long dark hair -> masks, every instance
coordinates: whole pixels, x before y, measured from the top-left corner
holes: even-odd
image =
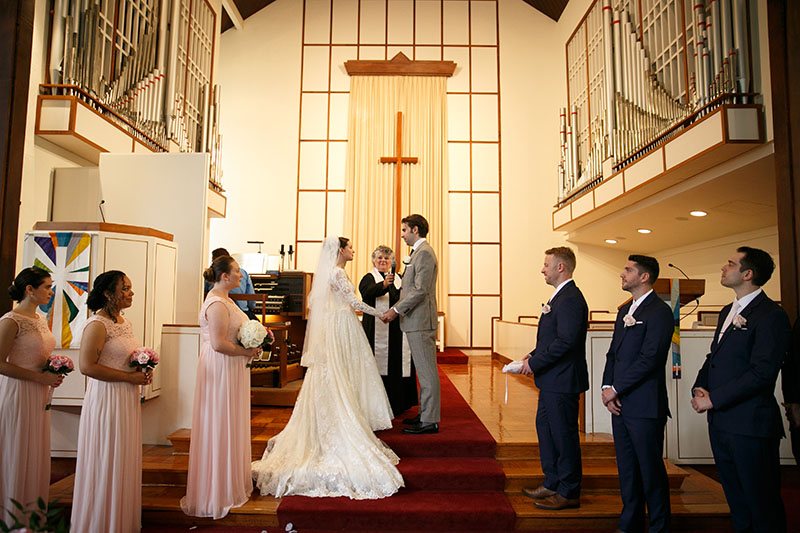
[[[41,286],[47,279],[51,278],[51,274],[45,270],[38,267],[29,267],[21,270],[8,288],[8,293],[12,300],[20,302],[25,298],[27,286],[31,286],[35,289]]]
[[[123,282],[123,278],[127,275],[123,272],[118,270],[111,270],[103,273],[95,278],[92,288],[87,298],[87,307],[94,312],[105,309],[113,319],[114,315],[109,308],[111,301],[105,293],[107,292],[114,293],[119,284]]]

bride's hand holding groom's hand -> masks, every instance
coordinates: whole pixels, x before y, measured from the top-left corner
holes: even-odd
[[[383,322],[386,323],[390,322],[395,319],[398,315],[396,311],[392,308],[388,310],[380,317]]]

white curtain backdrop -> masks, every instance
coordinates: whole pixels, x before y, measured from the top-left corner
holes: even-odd
[[[352,76],[350,87],[348,141],[345,175],[345,236],[350,237],[357,252],[349,274],[356,285],[372,267],[370,256],[375,247],[382,244],[394,248],[395,237],[401,229],[396,224],[394,191],[395,165],[380,163],[380,157],[395,156],[397,111],[403,112],[402,157],[418,157],[417,164],[402,164],[402,217],[414,213],[424,215],[431,228],[427,238],[437,255],[439,264],[437,295],[439,310],[446,313],[448,288],[448,166],[446,76]],[[399,271],[402,258],[408,255],[409,249],[401,240],[401,249],[395,251]]]

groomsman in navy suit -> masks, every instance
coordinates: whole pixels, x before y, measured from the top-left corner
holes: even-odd
[[[722,268],[721,284],[734,290],[736,296],[733,303],[723,307],[709,353],[693,387],[692,407],[699,413],[707,412],[710,441],[720,479],[730,508],[735,531],[772,532],[786,531],[785,514],[780,492],[780,472],[779,443],[784,434],[780,409],[774,395],[777,377],[785,358],[789,342],[791,326],[786,312],[768,297],[760,288],[770,279],[775,267],[772,257],[764,250],[741,246]]]
[[[674,327],[673,315],[669,306],[656,295],[652,288],[659,275],[659,265],[655,258],[642,255],[630,255],[621,275],[622,289],[631,293],[632,300],[619,309],[603,375],[601,396],[603,403],[612,414],[612,426],[623,506],[618,531],[630,533],[645,531],[645,505],[649,514],[649,531],[653,533],[670,531],[670,507],[668,479],[663,459],[663,445],[666,422],[669,412],[667,399],[665,367]]]
[[[571,278],[577,263],[573,251],[566,246],[545,250],[544,266],[541,271],[547,284],[556,287],[553,295],[542,308],[538,326],[536,348],[525,357],[521,374],[534,374],[535,383],[539,391],[536,425],[539,443],[541,465],[545,478],[542,485],[534,489],[525,488],[522,493],[536,500],[536,507],[552,510],[578,507],[582,472],[578,422],[580,394],[589,388],[585,348],[586,335],[588,327],[588,308],[582,293]]]

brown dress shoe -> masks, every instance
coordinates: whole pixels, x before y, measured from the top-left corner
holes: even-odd
[[[572,499],[565,498],[559,494],[555,494],[543,500],[535,502],[534,505],[538,508],[548,510],[559,510],[571,508],[576,508],[580,507],[580,502],[578,498]]]
[[[547,488],[541,485],[534,489],[528,488],[522,488],[522,493],[526,496],[533,499],[545,499],[558,493]]]

